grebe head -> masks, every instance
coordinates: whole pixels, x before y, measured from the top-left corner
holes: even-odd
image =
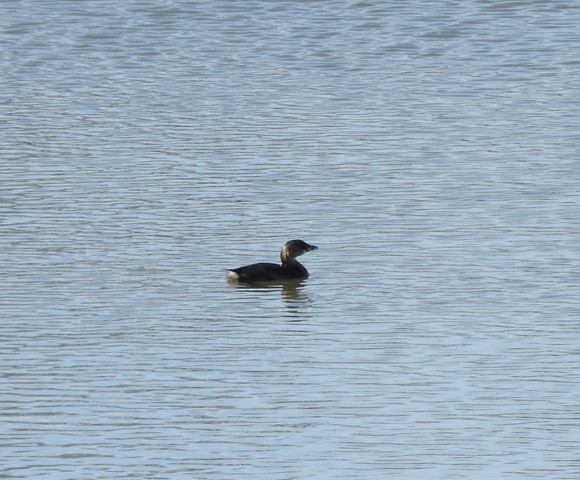
[[[292,261],[297,257],[309,251],[318,249],[318,246],[310,245],[305,242],[301,240],[292,240],[285,243],[281,250],[280,255],[281,261],[283,264]]]

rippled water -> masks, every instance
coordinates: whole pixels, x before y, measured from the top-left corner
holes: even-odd
[[[1,6],[0,105],[0,305],[2,345],[0,352],[0,476],[4,478],[107,479],[387,479],[577,479],[580,475],[580,230],[578,5],[569,1],[491,2],[190,1],[60,2],[4,1]],[[257,261],[276,261],[281,244],[299,237],[320,247],[302,258],[312,276],[298,286],[242,287],[226,283],[225,269]]]

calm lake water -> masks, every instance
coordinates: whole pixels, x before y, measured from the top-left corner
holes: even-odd
[[[5,1],[0,5],[0,223],[0,477],[35,479],[271,479],[580,479],[580,59],[580,7],[575,1],[225,1]],[[226,283],[226,269],[258,261],[276,261],[281,244],[298,237],[320,248],[302,257],[312,276],[298,286],[244,287]]]

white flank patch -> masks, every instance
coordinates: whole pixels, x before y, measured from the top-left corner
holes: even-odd
[[[239,276],[236,272],[232,271],[228,271],[226,274],[227,279],[231,281],[235,281],[239,280]]]

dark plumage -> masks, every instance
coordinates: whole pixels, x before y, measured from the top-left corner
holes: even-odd
[[[286,243],[282,248],[280,253],[281,265],[270,263],[258,263],[245,266],[234,269],[228,271],[227,278],[231,281],[247,283],[262,282],[272,282],[292,280],[299,280],[308,278],[309,274],[305,267],[295,259],[297,257],[309,251],[316,250],[318,247],[308,244],[301,240],[293,240]]]

